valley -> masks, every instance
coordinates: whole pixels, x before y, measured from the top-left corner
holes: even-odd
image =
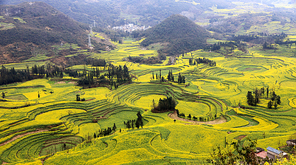
[[[202,14],[213,14],[212,20],[208,19],[195,23],[180,15],[172,15],[161,23],[143,32],[124,34],[107,30],[95,30],[91,35],[88,27],[58,13],[66,21],[73,26],[62,25],[63,29],[52,25],[52,32],[37,18],[32,18],[26,14],[18,16],[0,16],[0,35],[7,38],[0,43],[1,68],[0,105],[0,164],[43,164],[47,165],[88,164],[214,164],[213,150],[219,147],[232,150],[226,146],[232,142],[256,140],[256,146],[265,149],[269,147],[285,149],[287,140],[295,139],[296,127],[296,53],[296,23],[290,16],[265,12],[252,13],[261,6],[245,5],[237,2],[238,7],[234,9],[219,9],[214,7]],[[8,37],[19,30],[35,34],[34,28],[42,35],[52,36],[51,40],[40,41],[33,37],[25,43],[21,37]],[[43,18],[59,19],[43,10]],[[22,75],[22,79],[10,78],[7,73]],[[200,5],[198,1],[181,1],[186,4]],[[90,34],[91,47],[87,46],[87,34]],[[50,13],[57,13],[51,7]],[[243,5],[248,12],[241,10]],[[289,8],[287,4],[280,5]],[[47,5],[39,2],[41,6]]]

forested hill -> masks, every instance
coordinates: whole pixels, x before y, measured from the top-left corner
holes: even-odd
[[[202,48],[206,45],[206,39],[211,35],[202,27],[197,25],[186,17],[179,15],[172,15],[156,26],[152,28],[147,30],[142,34],[146,39],[140,43],[143,46],[147,46],[151,44],[158,43],[169,43],[166,47],[159,50],[159,53],[162,53],[166,55],[176,55],[181,54],[185,52],[188,52]]]
[[[54,63],[59,64],[62,60],[68,67],[68,60],[64,56],[75,52],[77,47],[82,48],[87,48],[88,38],[87,36],[89,27],[85,24],[80,23],[71,18],[47,4],[43,2],[27,2],[17,5],[11,5],[7,6],[3,5],[0,6],[0,64],[23,62],[33,57],[37,60],[45,60],[49,59]],[[113,47],[108,44],[101,41],[92,41],[96,51],[106,49],[107,46]],[[70,45],[66,48],[65,52],[55,49],[54,45],[65,45]],[[78,61],[83,59],[79,59]]]
[[[23,42],[27,43],[30,42],[36,45],[44,45],[60,43],[61,41],[78,44],[79,45],[85,45],[87,37],[86,28],[82,24],[75,21],[69,17],[43,2],[35,2],[31,3],[23,3],[18,5],[10,6],[0,6],[0,20],[1,24],[0,29],[0,37],[1,35],[0,45],[4,46],[10,44],[17,42]]]

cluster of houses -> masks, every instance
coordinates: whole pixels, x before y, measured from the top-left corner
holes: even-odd
[[[126,32],[130,32],[130,33],[134,31],[143,31],[152,27],[148,26],[149,27],[144,26],[140,26],[132,24],[125,24],[125,25],[113,27],[112,29],[114,30],[118,30]]]
[[[264,159],[269,159],[274,160],[282,158],[288,157],[288,154],[284,152],[271,147],[267,147],[266,152],[265,150],[261,148],[257,148],[256,152],[256,156],[261,158]],[[288,146],[296,146],[296,140],[289,140],[286,142]]]

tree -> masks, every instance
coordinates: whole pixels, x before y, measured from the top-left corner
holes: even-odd
[[[178,79],[178,83],[182,83],[182,77],[180,73],[179,74]]]
[[[268,107],[267,105],[268,109],[270,109],[272,108],[272,102],[270,100],[268,103]]]
[[[111,130],[116,131],[116,127],[117,128],[115,124],[114,122],[113,129]]]
[[[100,76],[100,73],[98,68],[96,66],[95,75],[97,78],[97,80]]]
[[[277,102],[274,102],[274,108],[277,109]]]
[[[2,93],[2,97],[4,100],[5,96],[5,93],[3,91]]]
[[[259,103],[260,102],[259,97],[260,99],[260,93],[258,89],[256,87],[254,94],[255,92],[255,99],[253,104],[256,106],[258,102]]]
[[[129,120],[126,124],[126,126],[128,129],[131,128],[130,122]]]
[[[276,95],[274,91],[272,92],[272,96],[271,100],[274,101],[275,100],[277,95]]]
[[[137,114],[137,118],[138,117],[136,121],[136,126],[139,130],[140,125],[143,129],[143,119],[141,118],[143,118],[140,112],[140,110]]]
[[[254,105],[254,98],[251,91],[248,91],[247,97],[247,101],[248,105]]]
[[[267,49],[268,48],[267,43],[268,42],[264,42],[263,46],[262,44],[263,48],[263,49]]]
[[[171,81],[171,77],[170,70],[167,76],[167,80],[170,81]]]
[[[275,98],[277,104],[280,105],[281,103],[280,96],[276,96],[276,100]]]
[[[268,86],[266,90],[267,97],[268,99],[269,90]]]
[[[96,134],[94,132],[94,138],[96,138]]]
[[[80,95],[78,93],[76,96],[76,101],[80,101]]]
[[[58,77],[63,78],[63,72],[60,72],[60,76]]]
[[[191,114],[189,114],[188,117],[188,119],[191,119]]]
[[[192,59],[190,57],[189,61],[189,65],[192,65]]]
[[[263,94],[264,96],[265,91],[263,86],[261,89],[261,96]]]

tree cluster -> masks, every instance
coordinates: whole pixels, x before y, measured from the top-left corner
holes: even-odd
[[[106,63],[105,59],[99,59],[91,58],[87,58],[86,63],[87,65],[98,66],[106,66],[107,63]]]
[[[273,91],[269,91],[269,88],[267,87],[265,92],[265,88],[263,87],[260,89],[255,88],[254,92],[248,91],[247,96],[247,101],[248,105],[255,106],[259,103],[261,98],[265,96],[266,96],[267,100],[269,96],[271,96],[270,100],[267,105],[267,108],[271,109],[273,105],[276,110],[277,106],[281,104],[280,96],[275,94],[275,92]],[[266,91],[266,95],[265,93]]]
[[[271,44],[266,43],[268,42],[264,42],[263,46],[262,44],[263,49],[277,49]]]
[[[180,84],[181,83],[185,83],[185,76],[182,76],[179,72],[178,79],[178,83]]]
[[[109,85],[112,90],[113,85],[115,89],[119,87],[118,86],[124,83],[131,82],[131,78],[127,67],[125,64],[123,67],[120,65],[117,67],[111,64],[107,67],[108,72],[104,74],[106,75],[100,75],[100,72],[98,68],[93,69],[92,71],[88,71],[85,69],[84,69],[82,74],[75,71],[67,70],[67,73],[70,73],[71,75],[81,77],[77,84],[80,86],[88,86],[90,87],[94,85],[95,84],[104,84]]]
[[[236,164],[236,162],[240,162],[240,164],[261,164],[265,162],[263,161],[256,156],[255,151],[256,153],[256,148],[257,142],[256,140],[252,140],[248,138],[247,138],[230,143],[227,142],[225,137],[225,147],[218,146],[215,148],[213,148],[213,152],[211,154],[212,160],[209,160],[209,162],[216,165],[229,164]]]
[[[216,62],[212,60],[210,60],[204,57],[205,58],[199,58],[194,60],[197,64],[204,63],[204,64],[208,64],[210,66],[216,66]],[[191,64],[189,65],[192,65],[192,61]]]
[[[103,129],[99,130],[100,131],[96,134],[95,132],[94,134],[94,138],[99,137],[107,136],[111,134],[111,133],[116,131],[116,127],[115,122],[113,126],[114,127],[108,127],[107,129]]]
[[[130,82],[131,80],[131,78],[129,74],[129,71],[126,65],[123,66],[123,67],[120,65],[117,67],[111,64],[110,64],[108,68],[107,78],[108,77],[110,79],[115,79],[115,78],[117,79],[117,83],[121,83],[120,84],[127,82]]]
[[[152,110],[156,111],[154,110],[161,112],[167,111],[170,110],[175,110],[176,104],[175,100],[171,97],[169,97],[162,99],[160,98],[157,107],[155,104],[153,99],[153,107],[154,109]]]
[[[172,72],[172,70],[170,70],[167,76],[167,80],[170,81],[174,82],[174,76]]]
[[[247,97],[247,101],[248,105],[255,106],[260,102],[259,98],[260,96],[256,88],[255,92],[248,91]]]
[[[6,68],[2,65],[2,67],[0,71],[0,85],[4,85],[16,82],[19,82],[31,80],[33,79],[33,77],[30,73],[28,66],[26,70],[16,70],[13,68],[10,69]]]
[[[146,58],[140,57],[132,57],[130,56],[127,58],[129,62],[144,64],[153,64],[162,63],[161,59],[158,57],[150,57]]]
[[[272,109],[272,105],[276,110],[277,108],[277,106],[281,104],[280,96],[275,94],[274,90],[271,94],[271,99],[268,103],[267,107],[268,109]]]
[[[130,128],[134,129],[134,127],[137,127],[139,129],[141,126],[143,129],[143,118],[140,112],[138,112],[137,115],[137,119],[132,120],[128,120],[126,123],[124,120],[124,126],[125,124],[126,128],[130,129]]]
[[[249,91],[248,90],[247,97],[247,101],[248,105],[255,106],[260,102],[260,99],[263,95],[264,97],[265,92],[265,88],[263,86],[261,89],[257,89],[257,87],[253,92]],[[269,89],[267,86],[266,91],[266,97],[268,98]]]

